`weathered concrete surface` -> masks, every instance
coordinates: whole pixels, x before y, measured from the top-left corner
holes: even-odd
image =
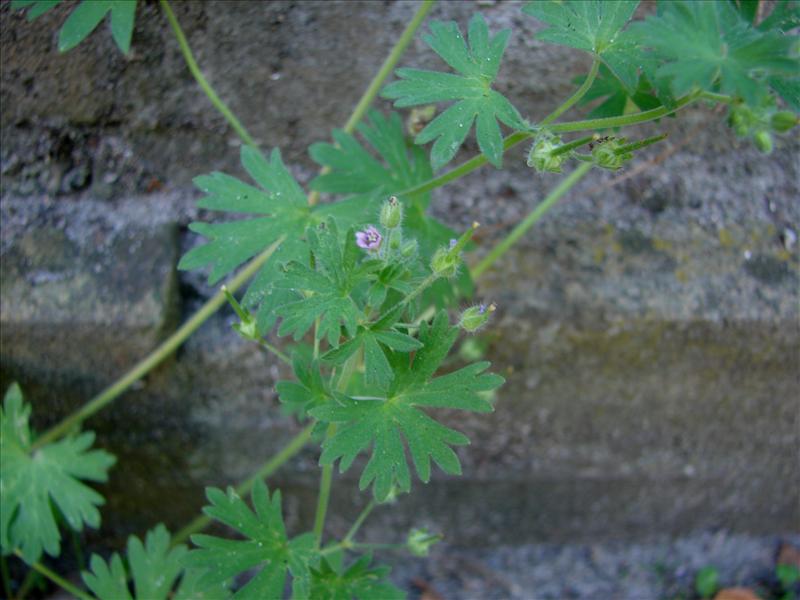
[[[104,204],[52,202],[35,203],[4,199],[0,212],[0,258],[2,265],[0,272],[0,320],[2,348],[0,354],[4,367],[28,373],[31,378],[68,383],[88,379],[103,381],[119,375],[153,348],[163,336],[174,328],[178,317],[178,282],[175,268],[178,257],[178,231],[175,222],[157,223],[150,215],[144,223],[145,208],[141,203],[126,211],[120,207],[112,214]]]
[[[670,142],[646,155],[669,151],[646,170],[591,174],[481,282],[480,295],[501,306],[485,336],[488,356],[508,379],[492,416],[447,418],[474,440],[461,454],[465,476],[456,480],[438,474],[393,510],[377,513],[364,534],[382,540],[389,528],[422,525],[444,530],[453,543],[485,544],[637,537],[723,527],[757,534],[800,529],[798,509],[798,285],[798,140],[778,138],[773,157],[764,157],[733,137],[719,116],[702,107],[636,132],[637,137],[666,129]],[[174,274],[176,224],[184,250],[196,240],[182,228],[195,217],[190,177],[219,168],[239,175],[237,141],[188,75],[155,5],[140,6],[131,60],[120,56],[102,27],[89,43],[62,57],[55,53],[52,32],[63,11],[29,25],[5,4],[0,5],[3,251],[1,384],[19,377],[32,400],[41,426],[58,420],[139,358],[171,327],[170,310],[178,290],[184,318],[211,293],[200,274]],[[230,315],[226,312],[209,321],[169,363],[88,424],[121,460],[110,481],[103,533],[120,539],[162,520],[174,529],[192,518],[202,504],[202,485],[225,485],[245,478],[300,428],[281,414],[272,389],[286,370],[229,331]],[[283,3],[225,3],[178,4],[176,9],[205,73],[265,147],[278,146],[300,181],[307,182],[315,171],[304,149],[343,121],[414,9],[411,4]],[[494,29],[511,25],[515,31],[499,85],[528,116],[544,115],[571,91],[569,80],[587,65],[581,55],[530,40],[536,26],[514,4],[438,4],[434,18],[456,18],[462,26],[478,7]],[[506,159],[508,171],[485,170],[434,193],[433,212],[456,227],[482,221],[481,253],[513,225],[559,180],[524,169],[523,149],[513,149]],[[318,473],[315,453],[309,450],[276,476],[292,528],[311,523]],[[336,486],[330,529],[343,534],[363,501],[349,472]],[[75,351],[42,355],[43,331],[97,357],[86,363]],[[440,68],[439,61],[416,40],[403,65]],[[43,315],[52,315],[45,330],[32,326]],[[121,323],[123,334],[107,331],[109,322]],[[130,254],[135,238],[148,247]],[[91,237],[109,229],[102,246]],[[57,304],[67,291],[76,299]]]

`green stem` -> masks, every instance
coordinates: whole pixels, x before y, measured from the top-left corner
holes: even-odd
[[[584,96],[591,86],[597,75],[600,64],[599,59],[595,58],[593,62],[587,77],[582,84],[574,94],[541,121],[538,125],[545,125],[553,121],[570,108]]]
[[[330,498],[330,493],[332,482],[333,464],[327,464],[322,467],[322,471],[317,506],[315,515],[313,532],[316,538],[317,547],[319,548],[321,544],[327,510]],[[329,440],[335,434],[337,427],[335,423],[330,423],[327,428],[325,440]]]
[[[408,24],[391,51],[372,80],[356,106],[344,127],[344,131],[351,134],[357,124],[363,117],[372,102],[377,95],[381,86],[399,61],[416,32],[435,3],[435,0],[425,0],[420,6],[412,19]]]
[[[222,114],[239,136],[246,144],[256,147],[256,143],[233,113],[220,98],[201,72],[188,43],[185,35],[170,5],[168,0],[160,0],[160,4],[164,13],[172,28],[187,66],[199,85],[216,109]]]
[[[40,563],[36,562],[29,565],[35,570],[72,595],[81,600],[95,600],[92,596],[86,593]],[[16,555],[22,558],[22,554],[19,550],[15,550]]]
[[[371,499],[368,505],[361,512],[352,526],[343,539],[341,543],[349,545],[365,520],[371,512],[377,505],[374,499]]]
[[[736,102],[734,98],[730,96],[706,91],[702,91],[699,95],[699,99],[708,100],[714,102],[725,104],[732,104]]]
[[[256,482],[265,479],[271,475],[279,468],[298,453],[307,443],[310,439],[314,424],[308,426],[292,438],[282,450],[271,458],[253,475],[235,488],[236,493],[242,496],[248,494]],[[176,533],[172,539],[173,546],[182,543],[195,533],[199,532],[210,524],[213,519],[203,514],[195,519]]]
[[[555,133],[562,133],[586,130],[611,128],[642,123],[663,117],[679,110],[698,98],[694,95],[687,95],[676,102],[676,105],[671,108],[662,107],[629,115],[608,118],[559,123],[546,128]],[[451,170],[418,185],[395,193],[395,195],[409,196],[428,192],[460,178],[479,168],[488,162],[485,156],[480,154]],[[504,152],[513,147],[535,136],[536,132],[526,132],[514,132],[504,139]]]
[[[478,278],[495,262],[521,237],[571,188],[592,168],[592,164],[580,164],[570,175],[560,182],[536,208],[527,215],[525,219],[521,222],[510,232],[508,236],[499,243],[470,271],[473,278]]]
[[[42,435],[34,442],[31,449],[34,450],[64,435],[118,397],[134,383],[169,356],[177,348],[215,312],[226,302],[224,293],[220,290],[210,299],[185,323],[157,348],[135,366],[127,373],[78,410]],[[252,261],[225,286],[231,291],[235,291],[257,272],[278,248],[286,236],[282,236]]]
[[[292,367],[292,361],[288,356],[275,346],[263,339],[259,339],[258,344],[267,351],[275,356],[285,364]]]
[[[629,115],[560,123],[548,126],[548,130],[554,133],[563,133],[588,130],[600,130],[634,125],[654,120],[668,115],[679,110],[699,98],[697,94],[689,94],[678,100],[673,107],[661,107]]]

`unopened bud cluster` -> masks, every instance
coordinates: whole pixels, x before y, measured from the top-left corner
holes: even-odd
[[[799,116],[790,111],[777,110],[774,99],[770,98],[760,106],[755,108],[744,104],[737,104],[731,107],[728,119],[729,124],[739,138],[750,137],[758,150],[765,154],[771,153],[773,146],[773,133],[784,134],[800,123]]]

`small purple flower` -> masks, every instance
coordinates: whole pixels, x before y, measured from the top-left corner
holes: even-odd
[[[485,304],[481,303],[478,308],[478,313],[482,315],[485,313],[487,308]]]
[[[449,240],[449,249],[451,250],[455,247],[457,243],[457,239],[453,238]]]
[[[359,247],[371,251],[376,250],[381,246],[382,237],[379,231],[374,226],[370,225],[364,230],[356,232],[356,242]]]

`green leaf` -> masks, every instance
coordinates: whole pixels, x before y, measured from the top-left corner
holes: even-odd
[[[644,75],[640,76],[635,91],[631,92],[605,65],[601,65],[598,76],[580,101],[579,105],[586,105],[602,99],[585,117],[591,119],[619,116],[633,112],[649,110],[661,106],[659,99],[654,95],[654,91]],[[582,83],[584,78],[579,78],[575,83]]]
[[[325,354],[322,359],[333,364],[339,365],[344,363],[351,355],[363,348],[364,354],[365,380],[368,385],[374,385],[383,390],[387,389],[394,376],[387,354],[387,348],[398,352],[407,353],[421,348],[422,344],[417,340],[409,335],[386,328],[380,323],[367,328],[361,326],[356,336],[347,342]]]
[[[125,54],[129,53],[134,26],[136,7],[136,0],[115,0],[112,5],[111,12],[111,30],[113,39],[122,52]]]
[[[319,361],[313,359],[302,352],[295,351],[292,357],[293,371],[298,381],[278,381],[276,387],[280,401],[290,414],[294,413],[303,418],[309,409],[330,401],[333,397],[320,373]]]
[[[392,83],[383,89],[382,96],[393,99],[395,107],[406,107],[448,101],[457,101],[430,122],[416,138],[415,143],[422,144],[436,140],[431,151],[431,160],[434,170],[441,168],[454,157],[475,122],[477,140],[481,151],[491,163],[498,167],[502,166],[503,140],[497,120],[514,129],[523,130],[528,129],[528,125],[506,97],[491,88],[497,74],[511,31],[505,30],[490,38],[486,21],[477,13],[469,22],[469,49],[456,23],[430,22],[431,33],[422,37],[434,51],[460,75],[408,68],[395,71],[400,80]]]
[[[226,493],[214,488],[209,488],[206,493],[211,505],[203,509],[207,515],[245,535],[245,540],[233,540],[198,534],[191,537],[193,542],[200,549],[190,551],[183,561],[186,567],[203,570],[197,585],[202,588],[212,588],[224,585],[232,578],[257,568],[257,573],[234,594],[235,599],[246,599],[282,598],[288,571],[295,580],[303,580],[306,587],[310,576],[308,565],[317,556],[314,534],[304,534],[290,540],[287,536],[281,512],[281,498],[279,490],[270,497],[268,489],[262,481],[257,481],[253,489],[252,498],[255,513],[247,505],[230,487]]]
[[[315,178],[311,184],[312,189],[333,193],[375,193],[385,195],[394,194],[423,182],[431,177],[424,151],[419,148],[407,145],[400,116],[393,111],[386,119],[380,112],[373,110],[368,113],[368,118],[357,125],[357,131],[377,154],[378,159],[352,135],[340,130],[334,130],[333,135],[336,145],[325,143],[315,143],[308,149],[312,159],[331,171]]]
[[[135,18],[136,0],[83,0],[72,12],[63,25],[60,32],[58,45],[59,51],[65,52],[76,46],[87,37],[97,26],[107,13],[111,12],[111,25],[112,37],[119,48],[125,53],[129,51]]]
[[[227,223],[193,223],[189,228],[209,239],[206,244],[193,248],[181,260],[177,268],[184,270],[196,269],[210,264],[209,284],[214,284],[285,235],[286,239],[253,278],[243,299],[244,306],[257,310],[257,330],[261,335],[271,328],[277,318],[276,309],[293,300],[296,295],[287,289],[276,289],[273,284],[282,277],[281,265],[290,261],[307,262],[309,251],[305,238],[306,228],[321,222],[330,215],[335,215],[341,225],[361,224],[365,218],[373,214],[374,206],[367,202],[358,202],[359,197],[332,205],[308,207],[304,193],[284,165],[279,151],[274,149],[268,161],[253,147],[242,147],[241,161],[247,171],[260,187],[251,186],[231,176],[216,172],[196,178],[193,183],[207,195],[197,204],[202,209],[257,216]]]
[[[323,422],[340,423],[337,433],[324,443],[320,464],[327,465],[340,458],[340,471],[345,472],[350,467],[358,454],[372,446],[372,452],[358,484],[362,490],[372,483],[375,499],[384,501],[395,484],[400,491],[410,491],[410,475],[403,443],[404,438],[420,480],[428,482],[431,474],[430,459],[447,473],[460,475],[460,462],[450,446],[467,444],[468,440],[463,434],[441,425],[420,409],[424,407],[456,409],[489,413],[493,408],[480,394],[500,386],[504,380],[496,375],[483,373],[489,366],[488,362],[476,363],[452,373],[438,377],[432,377],[448,353],[458,334],[458,328],[450,326],[446,311],[441,311],[431,325],[421,324],[418,341],[424,345],[409,362],[402,354],[393,356],[392,364],[395,377],[384,396],[374,400],[341,399],[338,404],[330,403],[311,410],[310,414]]]
[[[23,401],[21,390],[17,384],[13,384],[4,397],[4,408],[0,408],[0,544],[4,555],[20,547],[25,562],[38,562],[43,550],[52,556],[59,556],[61,538],[53,508],[57,508],[69,526],[76,531],[81,531],[84,524],[96,528],[100,523],[100,514],[96,507],[105,503],[101,495],[80,481],[106,482],[107,472],[116,459],[104,450],[89,450],[95,438],[93,431],[67,437],[31,452],[31,432],[28,423],[31,407]]]
[[[659,14],[635,24],[631,28],[644,45],[652,49],[654,59],[658,65],[656,75],[669,79],[673,93],[678,96],[697,89],[728,94],[742,98],[751,106],[757,106],[768,92],[767,78],[772,77],[792,77],[800,73],[800,67],[795,48],[797,37],[786,35],[778,31],[759,31],[743,20],[729,2],[696,2],[674,1],[660,5]]]
[[[63,0],[13,0],[11,3],[11,9],[14,10],[30,8],[27,13],[26,18],[29,22],[34,20],[47,12],[58,4]]]
[[[292,335],[298,341],[318,320],[317,339],[327,338],[330,346],[338,346],[343,325],[350,336],[355,335],[358,323],[363,317],[362,309],[352,297],[353,289],[362,280],[360,271],[354,270],[356,257],[360,251],[355,244],[355,231],[351,230],[346,236],[343,245],[334,219],[330,219],[316,228],[309,228],[306,234],[314,267],[295,261],[286,265],[283,277],[274,283],[275,288],[294,292],[302,298],[283,305],[276,312],[283,318],[278,335]]]
[[[348,600],[352,598],[359,600],[391,600],[404,598],[405,594],[388,580],[388,576],[391,570],[388,566],[380,565],[376,567],[370,567],[371,556],[362,556],[346,569],[340,565],[333,565],[323,556],[319,568],[311,568],[311,580],[310,597],[316,600]]]
[[[136,600],[163,600],[167,598],[182,571],[181,562],[187,551],[183,544],[170,549],[170,534],[162,523],[152,530],[147,533],[144,544],[135,536],[129,537],[127,545],[127,554],[130,571],[134,584]],[[109,564],[96,554],[92,555],[90,563],[91,570],[82,572],[82,579],[95,596],[102,600],[132,600],[127,583],[128,577],[119,554],[114,553]]]
[[[636,40],[622,31],[637,8],[640,0],[570,0],[560,1],[550,0],[545,2],[532,2],[523,7],[524,12],[551,26],[538,33],[536,37],[542,40],[583,50],[591,53],[602,60],[630,91],[637,85],[640,50]]]

